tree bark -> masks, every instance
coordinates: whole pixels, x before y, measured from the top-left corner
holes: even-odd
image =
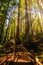
[[[25,32],[25,36],[26,36],[29,30],[29,25],[28,14],[28,10],[27,5],[28,7],[27,2],[27,0],[25,0],[25,21],[26,25]]]
[[[19,28],[20,16],[20,0],[19,0],[18,9],[18,18],[17,27],[16,38],[16,44],[19,45],[20,43],[19,32]]]

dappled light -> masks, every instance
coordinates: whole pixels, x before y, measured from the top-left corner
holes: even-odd
[[[13,63],[13,65],[17,64],[17,65],[21,64],[21,65],[25,64],[30,65],[43,65],[43,0],[0,0],[0,65],[12,65]]]

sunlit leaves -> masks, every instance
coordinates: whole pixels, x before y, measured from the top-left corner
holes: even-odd
[[[2,6],[1,8],[1,12],[2,11],[5,13],[7,9],[5,8],[7,7]]]
[[[20,12],[19,13],[20,13],[20,17],[19,18],[20,19],[20,22],[19,23],[20,23],[19,29],[20,28],[20,35],[21,35],[25,33],[25,27],[26,27],[26,23],[25,23],[25,6],[26,6],[26,4],[25,4],[25,0],[20,0],[20,3],[19,3],[19,0],[12,0],[10,1],[10,0],[4,0],[4,2],[0,2],[0,6],[1,8],[0,8],[0,21],[1,21],[1,25],[0,26],[1,26],[1,30],[2,30],[2,25],[4,27],[3,25],[5,23],[5,20],[7,15],[7,10],[8,10],[8,8],[10,8],[10,7],[14,7],[14,10],[11,12],[11,17],[10,20],[9,20],[11,23],[10,23],[9,30],[10,30],[10,32],[8,31],[9,32],[9,37],[11,34],[14,35],[14,34],[12,34],[12,33],[15,33],[15,31],[17,29],[17,24],[18,24],[18,6],[19,6],[19,4],[20,4]],[[41,17],[42,14],[41,14],[42,8],[40,8],[41,6],[39,7],[40,3],[42,3],[41,0],[26,0],[27,1],[27,8],[28,8],[28,11],[27,12],[28,12],[28,22],[29,22],[30,28],[32,27],[31,24],[33,25],[33,30],[32,31],[35,31],[35,34],[36,32],[40,32],[42,26],[40,27],[40,24],[38,22],[42,22],[43,21],[43,16]],[[39,17],[39,21],[38,21],[38,18],[36,17],[35,16],[38,16]],[[39,13],[41,14],[40,16],[39,16]],[[40,2],[38,3],[38,2]],[[2,3],[4,3],[2,4]],[[9,4],[9,6],[8,5]],[[32,9],[32,8],[34,8]],[[6,15],[4,16],[4,15]],[[34,16],[34,15],[36,15]],[[31,18],[31,17],[33,17]],[[14,26],[16,26],[14,27]],[[7,28],[5,27],[5,28]],[[13,32],[11,33],[11,32]],[[10,13],[9,13],[10,14]],[[41,18],[40,17],[41,17]],[[32,19],[33,18],[33,19]],[[41,20],[42,19],[42,20]],[[3,22],[3,23],[2,23]],[[13,28],[14,28],[14,29]],[[34,33],[33,34],[34,34]]]
[[[32,5],[32,0],[28,0],[29,5]]]
[[[21,1],[20,6],[22,8],[26,7],[25,6],[25,0],[21,0],[20,3]]]
[[[41,28],[39,23],[37,22],[41,22],[37,19],[39,18],[37,16],[34,21],[33,26],[35,28],[33,28],[35,32],[41,33],[39,32],[41,32]]]
[[[35,8],[36,7],[37,8],[38,7],[37,0],[32,0],[32,2]]]

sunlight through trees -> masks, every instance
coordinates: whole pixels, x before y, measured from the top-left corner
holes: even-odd
[[[15,44],[14,45],[18,45],[23,44],[26,48],[27,46],[27,48],[31,53],[36,54],[34,55],[41,54],[42,53],[43,55],[43,47],[42,49],[43,45],[43,0],[0,0],[0,48],[3,47],[1,48],[7,47],[7,44],[10,46],[9,42],[10,43],[13,45],[13,44],[11,43],[14,43],[9,41],[14,40],[15,40]]]

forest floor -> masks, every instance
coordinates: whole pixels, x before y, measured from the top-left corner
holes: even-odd
[[[6,63],[6,61],[10,61],[17,62],[28,62],[28,63],[32,61],[33,63],[35,60],[34,56],[23,46],[21,45],[16,47],[16,51],[15,52],[13,51],[12,53],[8,53],[7,55],[0,57],[0,65],[4,63]],[[38,60],[39,64],[41,63],[39,62]]]
[[[16,47],[16,52],[13,51],[12,53],[8,53],[7,55],[0,57],[0,64],[5,63],[3,62],[8,61],[21,62],[31,62],[31,60],[34,61],[29,57],[28,56],[28,52],[29,54],[31,53],[27,51],[23,48],[25,47],[19,46],[18,45],[18,50]]]

